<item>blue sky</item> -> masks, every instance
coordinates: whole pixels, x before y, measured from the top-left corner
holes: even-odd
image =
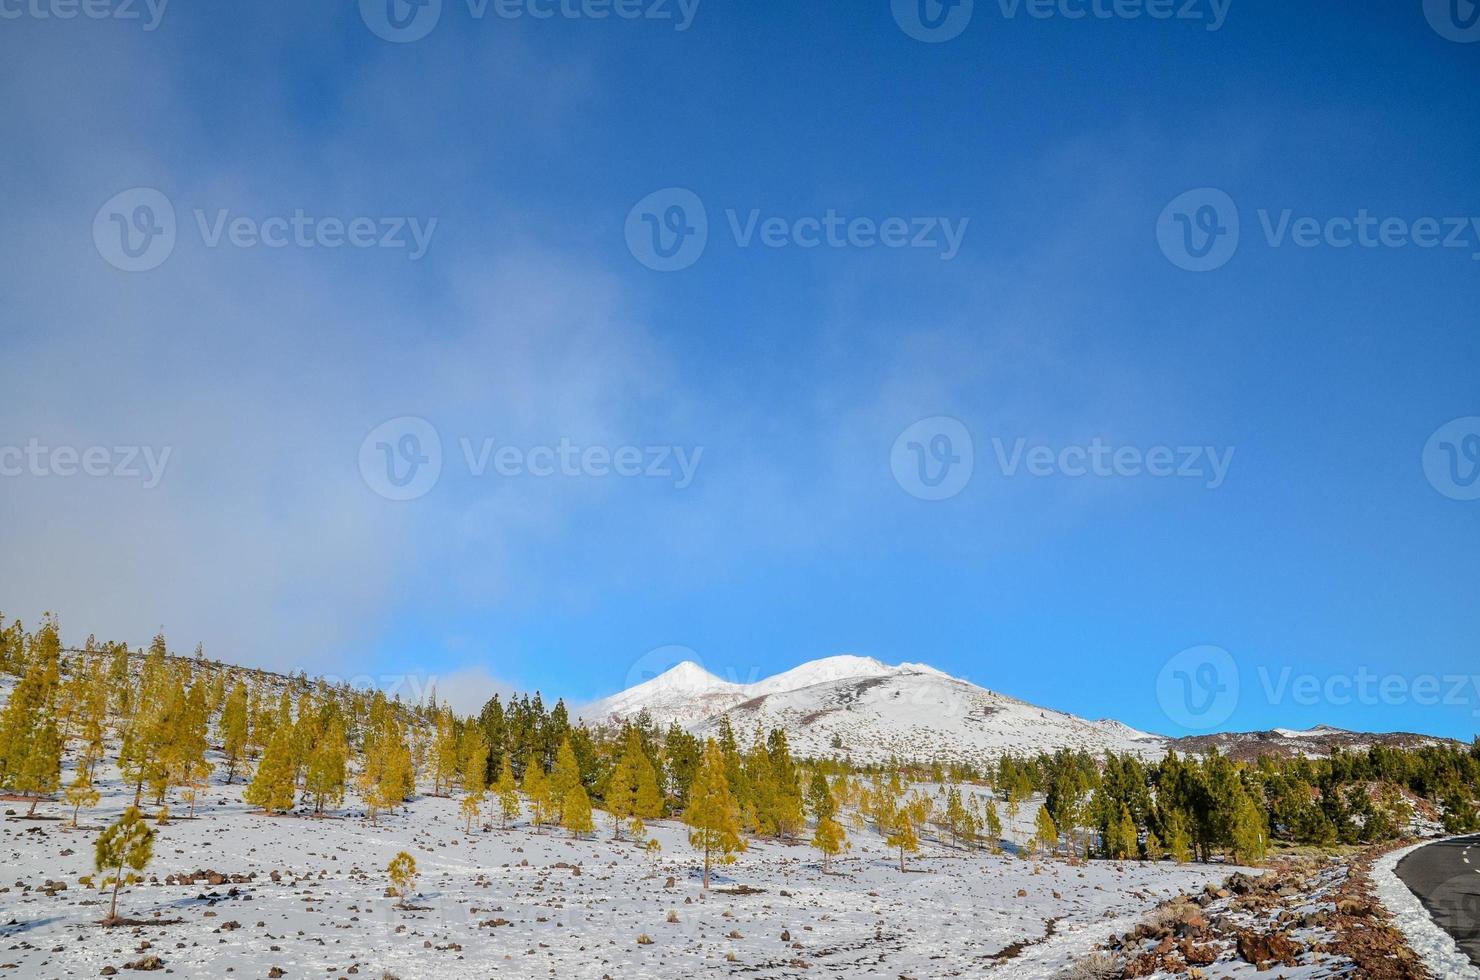
[[[1424,469],[1446,443],[1462,453],[1479,411],[1480,229],[1475,163],[1480,145],[1480,46],[1442,35],[1423,4],[1230,3],[1216,31],[1210,2],[1190,6],[1202,20],[1039,17],[980,0],[957,38],[924,44],[901,27],[888,3],[700,3],[685,31],[669,20],[473,16],[465,0],[447,0],[426,38],[393,44],[372,32],[375,4],[166,5],[157,21],[41,17],[41,0],[0,21],[0,197],[2,446],[95,447],[170,450],[161,478],[64,475],[65,458],[0,478],[0,610],[29,619],[56,608],[67,633],[146,640],[156,628],[228,659],[344,676],[435,677],[467,707],[498,688],[583,700],[618,689],[682,647],[718,674],[748,679],[841,651],[924,662],[1032,702],[1174,734],[1195,729],[1166,687],[1180,652],[1210,645],[1227,651],[1240,685],[1213,719],[1222,729],[1327,724],[1469,736],[1480,730],[1479,628],[1480,504]],[[1006,474],[997,454],[1025,446],[1233,450],[1224,478]],[[960,249],[742,244],[731,224],[827,216],[961,228]],[[708,244],[687,268],[655,272],[629,246],[625,228],[640,200],[678,187],[692,193],[707,214]],[[958,419],[974,450],[970,479],[948,500],[924,500],[894,471],[896,439],[920,419]],[[422,418],[441,442],[441,476],[414,500],[388,500],[373,475],[382,422]],[[1211,198],[1163,209],[1198,188],[1221,190],[1239,216],[1238,246],[1217,269],[1188,272],[1157,237]],[[673,476],[533,475],[537,451],[571,447],[702,450],[686,486]],[[1296,245],[1288,224],[1362,215],[1454,230],[1459,247]],[[155,267],[129,272],[107,236],[134,217],[139,187],[159,192],[175,214],[175,244]],[[248,244],[300,211],[308,221],[367,219],[401,248]],[[471,472],[462,445],[514,448],[526,470]],[[1389,677],[1385,695],[1343,697],[1342,678]],[[1281,675],[1313,678],[1321,694],[1297,699]],[[428,234],[415,252],[405,218]]]

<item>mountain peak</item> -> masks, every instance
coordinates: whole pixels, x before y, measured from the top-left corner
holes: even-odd
[[[679,692],[689,692],[700,693],[731,688],[736,686],[713,674],[692,660],[685,660],[673,666],[663,673],[641,685],[643,689]]]

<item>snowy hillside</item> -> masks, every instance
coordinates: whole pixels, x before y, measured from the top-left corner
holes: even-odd
[[[1112,721],[1090,721],[997,694],[919,663],[891,666],[869,657],[837,656],[810,662],[750,685],[726,682],[691,663],[685,663],[650,681],[588,706],[580,715],[596,723],[630,718],[645,709],[662,726],[674,721],[700,734],[712,734],[726,715],[734,731],[746,739],[754,729],[785,728],[796,752],[814,757],[845,753],[860,761],[881,761],[892,757],[919,759],[980,759],[1005,753],[1026,754],[1068,748],[1097,753],[1110,750],[1155,758],[1165,754],[1168,740]]]

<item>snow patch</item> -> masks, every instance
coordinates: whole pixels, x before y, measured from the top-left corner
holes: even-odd
[[[1451,936],[1436,924],[1419,899],[1396,874],[1397,864],[1410,853],[1433,842],[1425,842],[1390,852],[1373,863],[1372,876],[1378,900],[1392,915],[1394,923],[1411,947],[1435,976],[1451,978],[1480,978],[1480,971],[1459,948]]]

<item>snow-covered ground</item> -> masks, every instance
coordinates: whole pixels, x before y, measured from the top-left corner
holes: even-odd
[[[698,861],[679,823],[662,820],[650,828],[664,848],[655,861],[628,842],[613,842],[605,825],[597,839],[575,841],[558,832],[535,833],[526,824],[465,835],[455,800],[424,797],[373,827],[348,809],[333,819],[264,816],[241,803],[241,786],[212,785],[197,819],[174,819],[160,830],[145,882],[123,892],[119,914],[142,919],[180,919],[179,924],[106,930],[96,924],[107,912],[106,896],[78,885],[79,876],[92,873],[92,845],[100,828],[121,811],[129,795],[114,779],[102,783],[106,798],[73,831],[61,820],[26,820],[24,804],[11,804],[0,827],[0,913],[6,950],[0,953],[0,977],[90,977],[155,954],[178,976],[265,977],[276,967],[286,977],[605,977],[673,977],[709,973],[918,977],[999,971],[1003,977],[1047,977],[1159,901],[1223,877],[1229,869],[1099,863],[1079,867],[983,853],[965,854],[929,842],[904,875],[872,832],[853,832],[854,847],[824,876],[811,848],[761,841],[718,875],[714,891],[701,894]],[[414,910],[401,910],[386,896],[386,864],[401,849],[413,853],[422,872]],[[228,876],[220,885],[168,883],[168,877],[208,870]],[[37,815],[60,816],[60,804],[43,804]]]
[[[1405,856],[1433,841],[1426,841],[1390,852],[1373,863],[1372,876],[1377,898],[1390,914],[1395,925],[1415,952],[1435,976],[1449,978],[1480,978],[1480,971],[1458,947],[1451,936],[1439,927],[1417,897],[1396,874],[1396,867]]]

